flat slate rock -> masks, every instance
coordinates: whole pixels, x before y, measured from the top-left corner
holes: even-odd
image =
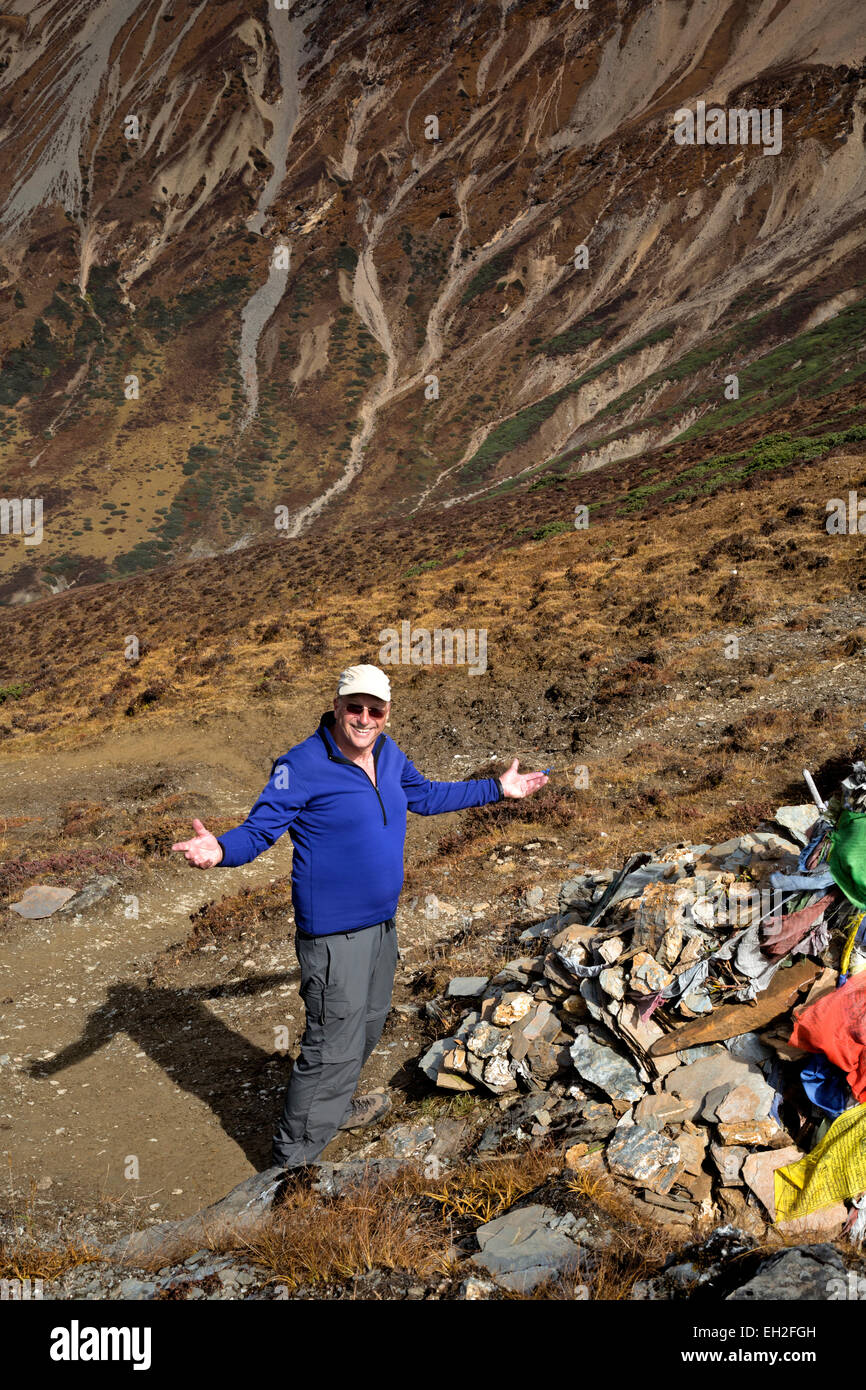
[[[370,1159],[350,1159],[337,1163],[316,1161],[309,1166],[320,1174],[312,1185],[313,1189],[325,1195],[332,1196],[340,1195],[346,1191],[368,1182],[375,1182],[395,1174],[404,1166],[404,1160],[388,1156]]]
[[[73,913],[84,910],[102,899],[114,888],[118,886],[120,879],[106,875],[99,875],[85,885],[83,889],[70,898],[62,907],[62,911]]]
[[[48,917],[61,908],[71,899],[76,896],[76,889],[46,885],[35,885],[26,889],[18,901],[9,905],[10,910],[27,919],[40,919]]]
[[[792,1145],[781,1149],[753,1151],[744,1160],[742,1171],[742,1182],[750,1188],[768,1213],[771,1219],[775,1221],[775,1169],[797,1162],[803,1155],[796,1145]],[[847,1210],[843,1202],[835,1202],[805,1215],[778,1222],[776,1229],[782,1234],[793,1234],[820,1233],[835,1236],[840,1235],[847,1216]]]
[[[446,990],[446,998],[478,998],[483,994],[489,982],[489,977],[457,977],[450,981]]]
[[[807,843],[807,833],[818,817],[819,813],[813,802],[799,805],[788,805],[777,808],[772,819],[790,834],[803,848]]]
[[[187,1251],[191,1240],[203,1246],[211,1239],[224,1239],[230,1235],[248,1236],[259,1230],[268,1218],[286,1185],[286,1169],[271,1167],[239,1184],[221,1199],[187,1218],[159,1223],[124,1237],[105,1248],[102,1254],[120,1264],[135,1265],[160,1257],[163,1266]]]
[[[459,1040],[453,1035],[435,1041],[424,1055],[418,1062],[418,1066],[431,1082],[436,1082],[445,1055],[453,1050]]]
[[[566,1232],[578,1225],[572,1212],[562,1217],[549,1208],[536,1204],[513,1210],[480,1227],[475,1233],[482,1250],[472,1257],[472,1263],[486,1270],[503,1287],[521,1293],[529,1292],[549,1278],[579,1270],[581,1266],[580,1250]]]

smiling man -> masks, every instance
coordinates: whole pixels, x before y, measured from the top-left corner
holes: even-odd
[[[273,1164],[283,1168],[300,1167],[316,1158],[339,1129],[353,1129],[374,1121],[391,1109],[386,1093],[353,1097],[362,1069],[380,1037],[389,1009],[398,954],[394,916],[403,882],[407,810],[429,816],[532,794],[549,780],[544,773],[519,774],[517,758],[501,777],[451,782],[427,781],[383,729],[391,709],[389,677],[374,665],[356,665],[341,673],[332,712],[323,713],[317,731],[274,762],[269,781],[244,823],[216,838],[194,819],[195,838],[172,846],[197,868],[234,867],[253,860],[288,830],[293,841],[292,894],[306,1026],[273,1142]]]

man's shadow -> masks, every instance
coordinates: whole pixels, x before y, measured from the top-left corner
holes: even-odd
[[[283,1093],[291,1072],[291,1063],[285,1053],[268,1053],[228,1027],[203,1005],[205,1000],[257,993],[265,989],[299,980],[299,970],[260,976],[229,984],[183,990],[157,987],[142,988],[126,981],[110,986],[104,1003],[88,1016],[81,1036],[51,1059],[33,1061],[26,1070],[34,1078],[47,1078],[87,1058],[120,1033],[125,1033],[183,1089],[209,1105],[227,1134],[237,1142],[257,1170],[269,1165],[272,1132],[276,1122],[276,1098]]]

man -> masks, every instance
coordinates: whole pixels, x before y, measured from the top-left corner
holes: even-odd
[[[500,778],[435,783],[425,779],[383,729],[391,710],[389,677],[377,667],[358,664],[341,673],[332,712],[323,713],[317,731],[274,762],[269,781],[244,823],[216,838],[194,819],[195,838],[171,846],[196,867],[235,866],[251,861],[289,830],[293,842],[292,893],[306,1025],[273,1142],[273,1164],[285,1168],[301,1167],[317,1157],[337,1131],[372,1123],[391,1108],[384,1093],[352,1098],[363,1067],[381,1035],[390,1004],[398,952],[394,917],[402,884],[407,809],[426,816],[531,795],[548,781],[545,773],[519,774],[517,758]]]

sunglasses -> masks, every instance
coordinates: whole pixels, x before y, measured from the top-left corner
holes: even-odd
[[[386,712],[384,708],[375,708],[356,703],[347,703],[345,707],[348,712],[353,715],[362,715],[366,709],[371,717],[378,720],[384,718]]]

